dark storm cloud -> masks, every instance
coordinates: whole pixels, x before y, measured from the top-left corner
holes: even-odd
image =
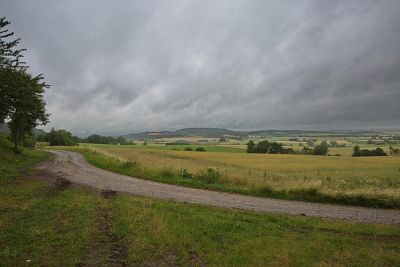
[[[26,55],[32,71],[44,73],[52,87],[46,94],[52,126],[71,129],[76,133],[105,132],[125,132],[149,129],[170,129],[195,126],[222,127],[236,129],[301,128],[328,129],[352,127],[400,126],[400,16],[400,2],[396,0],[372,1],[321,1],[121,1],[2,1],[0,5],[1,15],[12,21],[12,29],[23,38],[23,46],[28,48]]]

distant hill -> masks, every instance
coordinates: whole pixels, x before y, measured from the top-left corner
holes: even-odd
[[[270,130],[248,131],[235,131],[226,129],[216,128],[185,128],[174,131],[152,131],[136,133],[132,133],[127,135],[123,135],[124,138],[131,140],[152,140],[156,139],[176,137],[198,136],[212,138],[220,138],[226,136],[237,137],[260,136],[272,136],[270,135],[278,136],[280,135],[285,136],[289,135],[293,136],[298,135],[298,136],[305,135],[309,135],[313,132],[294,130]]]
[[[0,124],[0,133],[4,133],[9,134],[10,132],[10,130],[7,124]],[[45,131],[41,129],[35,129],[37,128],[33,129],[33,133],[36,135],[41,135],[46,133]]]
[[[238,134],[234,131],[229,130],[225,129],[215,128],[185,128],[175,131],[174,130],[174,134],[181,136],[198,136],[214,138],[216,137],[220,137],[224,135],[236,135]]]

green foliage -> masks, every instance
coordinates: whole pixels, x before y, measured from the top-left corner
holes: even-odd
[[[205,152],[206,151],[205,148],[201,147],[197,147],[196,150],[196,151],[201,152]]]
[[[302,154],[308,155],[312,155],[313,153],[313,149],[308,147],[304,146],[302,150],[301,151]]]
[[[86,140],[83,140],[81,141],[93,144],[110,144],[129,145],[136,145],[135,143],[131,141],[127,141],[125,138],[120,136],[121,137],[114,138],[110,136],[104,136],[96,134],[95,134],[88,136]]]
[[[185,147],[184,150],[185,151],[193,151],[193,148],[189,147]]]
[[[246,152],[249,153],[254,153],[256,148],[256,146],[253,140],[251,140],[247,143],[247,147]]]
[[[279,154],[293,154],[294,150],[291,148],[284,148],[282,144],[280,143],[274,142],[270,142],[266,140],[263,140],[256,144],[255,145],[253,141],[249,141],[247,145],[247,149],[246,152],[249,153],[260,153]]]
[[[373,156],[387,156],[387,155],[382,148],[379,148],[379,147],[374,150],[362,149],[360,149],[360,147],[356,145],[353,149],[353,157]]]
[[[49,115],[46,113],[45,106],[45,102],[43,97],[44,89],[48,86],[40,81],[44,78],[40,76],[33,77],[29,74],[23,71],[13,71],[15,70],[7,72],[5,79],[12,77],[12,82],[8,81],[8,86],[10,90],[8,97],[10,100],[10,106],[8,114],[10,121],[8,124],[11,131],[11,135],[15,144],[15,147],[21,143],[26,133],[30,132],[35,126],[47,124]],[[0,76],[4,76],[4,71],[2,71]]]
[[[301,154],[310,155],[325,155],[327,154],[329,150],[328,145],[326,141],[322,141],[321,144],[317,145],[312,148],[307,147],[303,147],[303,148],[300,152]]]
[[[130,169],[136,167],[137,165],[137,163],[133,161],[126,161],[122,163],[122,168],[126,169]]]
[[[178,171],[179,176],[183,178],[184,179],[191,179],[193,178],[193,174],[191,173],[186,169],[182,169]]]
[[[62,129],[60,130],[55,130],[53,127],[48,135],[49,146],[72,146],[77,145],[77,142],[76,141],[70,132],[67,131]]]
[[[47,124],[49,115],[45,111],[44,89],[50,87],[42,81],[44,79],[42,75],[33,76],[27,72],[27,67],[21,65],[20,59],[22,56],[21,52],[25,50],[16,48],[19,42],[19,38],[13,41],[6,40],[14,33],[8,33],[8,29],[2,29],[10,23],[1,17],[0,22],[0,125],[7,119],[15,149],[17,150],[18,145],[22,144],[25,137],[35,126]]]
[[[20,38],[12,40],[8,39],[14,35],[14,33],[5,28],[11,23],[4,18],[0,18],[0,69],[9,68],[14,68],[12,69],[20,68],[20,69],[24,68],[23,63],[19,60],[23,57],[22,53],[26,49],[18,49],[17,47],[20,42]]]
[[[206,168],[208,169],[196,175],[195,174],[195,178],[206,182],[208,184],[221,182],[222,175],[219,171],[218,169],[212,168]]]
[[[328,152],[328,145],[326,141],[322,141],[320,144],[315,146],[313,150],[313,154],[316,155],[326,155]]]

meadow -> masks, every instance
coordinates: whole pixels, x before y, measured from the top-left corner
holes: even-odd
[[[229,191],[253,195],[265,196],[290,199],[392,208],[400,208],[400,157],[391,156],[383,157],[320,156],[304,155],[249,154],[239,147],[215,145],[205,146],[206,152],[184,151],[185,146],[143,145],[126,146],[110,145],[97,145],[81,144],[80,148],[72,148],[84,154],[91,163],[99,167],[130,175],[169,183]],[[348,148],[337,148],[337,150],[348,150]]]
[[[258,213],[207,207],[152,199],[121,194],[111,198],[102,198],[98,192],[72,185],[68,187],[60,188],[56,187],[50,177],[31,169],[34,164],[49,157],[43,152],[26,149],[20,154],[13,154],[11,144],[0,140],[0,261],[2,266],[86,266],[113,266],[118,263],[130,266],[258,266],[272,265],[281,266],[398,266],[400,262],[400,232],[398,226],[372,225],[357,224],[352,222]]]

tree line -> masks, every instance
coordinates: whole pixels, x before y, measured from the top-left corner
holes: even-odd
[[[129,141],[122,137],[118,137],[104,136],[96,134],[91,135],[86,138],[81,138],[73,135],[68,131],[63,129],[57,130],[52,128],[50,132],[42,134],[36,137],[36,141],[41,142],[48,142],[50,146],[72,146],[77,145],[80,143],[104,144],[110,144],[131,145],[135,145],[135,142]]]
[[[14,148],[17,153],[18,146],[22,144],[27,136],[32,136],[32,129],[39,125],[46,125],[49,121],[49,115],[46,111],[45,107],[44,92],[50,86],[43,81],[43,74],[35,75],[28,72],[28,66],[22,61],[24,49],[19,48],[20,38],[14,39],[14,32],[10,32],[7,28],[10,23],[4,17],[0,19],[0,124],[7,123],[11,133],[11,138],[14,143]]]
[[[305,147],[301,150],[296,151],[291,148],[285,148],[282,143],[275,142],[271,142],[266,140],[261,141],[256,144],[254,141],[250,140],[247,144],[246,153],[257,153],[280,154],[303,154],[322,155],[326,155],[328,152],[328,145],[326,141],[322,141],[321,144],[317,145],[312,148]]]
[[[387,155],[382,148],[377,147],[376,149],[372,150],[364,149],[360,149],[360,147],[356,145],[353,149],[353,153],[352,156],[355,157],[372,156],[387,156]]]

